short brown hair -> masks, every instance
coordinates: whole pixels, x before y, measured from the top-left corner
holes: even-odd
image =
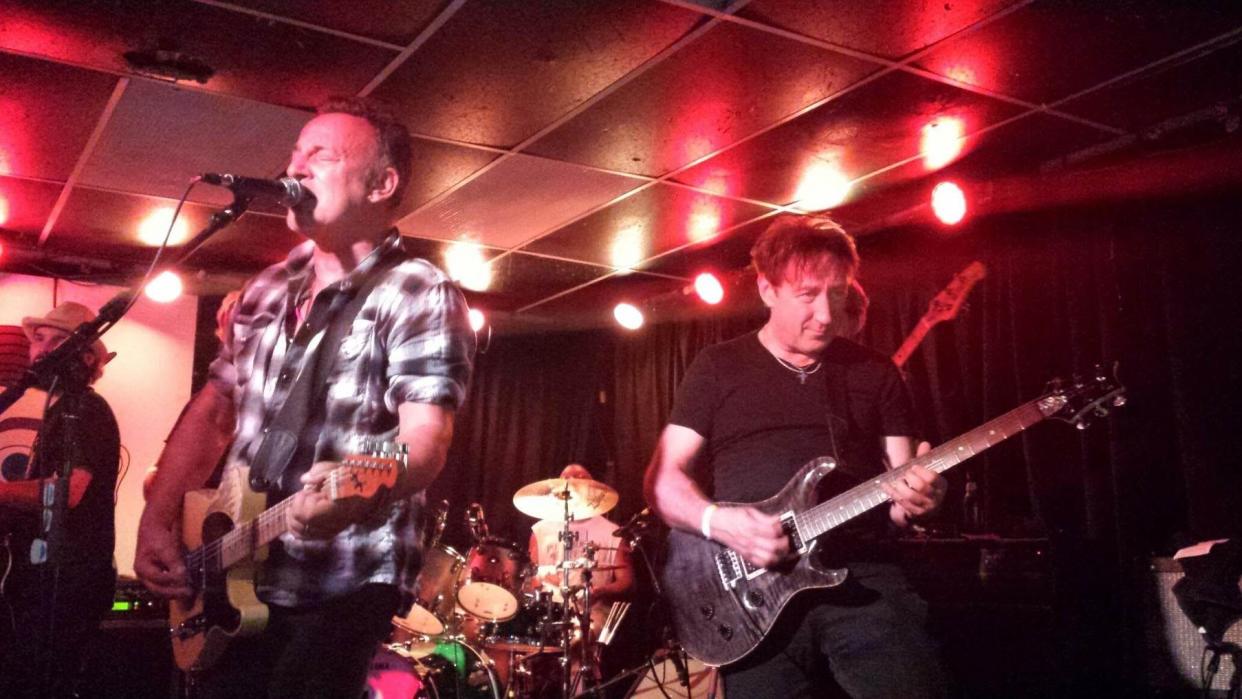
[[[751,249],[751,259],[756,272],[777,287],[786,280],[785,275],[791,263],[798,272],[834,267],[851,276],[857,273],[859,258],[853,238],[834,222],[824,217],[781,215],[764,231]]]
[[[412,138],[407,128],[388,107],[373,100],[357,97],[331,97],[315,110],[318,115],[340,113],[364,119],[375,129],[383,167],[392,166],[396,171],[400,180],[388,205],[395,207],[399,204],[412,175]]]

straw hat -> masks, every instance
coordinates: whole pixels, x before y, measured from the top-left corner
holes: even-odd
[[[51,327],[71,332],[81,324],[95,319],[96,314],[85,306],[76,302],[66,301],[55,307],[45,317],[25,317],[22,321],[22,327],[28,339],[33,342],[35,329],[41,327]],[[102,340],[96,340],[90,347],[99,360],[100,367],[115,357],[115,353],[109,354]]]

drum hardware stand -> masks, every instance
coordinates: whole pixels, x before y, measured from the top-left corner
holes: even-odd
[[[561,564],[562,584],[561,588],[562,600],[561,656],[560,660],[562,672],[562,696],[567,699],[572,696],[574,680],[570,657],[572,636],[571,632],[572,608],[570,581],[570,569],[567,564],[571,561],[572,550],[578,535],[570,529],[573,517],[570,511],[569,501],[571,496],[567,481],[565,489],[560,496],[563,502],[564,518],[564,526],[558,536],[562,544],[562,557]]]

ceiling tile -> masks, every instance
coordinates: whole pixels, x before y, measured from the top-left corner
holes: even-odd
[[[752,204],[722,198],[667,184],[659,183],[535,241],[523,248],[531,252],[561,256],[618,268],[632,268],[644,260],[671,249],[710,239],[738,222],[764,214],[767,209]]]
[[[523,313],[576,325],[583,324],[616,325],[612,315],[614,306],[621,302],[628,302],[644,310],[646,300],[678,292],[687,284],[682,281],[635,272],[631,274],[609,278],[548,301],[528,310]]]
[[[924,0],[908,0],[877,2],[873,0],[756,0],[743,8],[738,14],[743,17],[852,49],[893,60],[899,59],[935,43],[1015,3],[1017,0],[960,0],[953,2],[928,2]]]
[[[437,14],[445,4],[442,0],[352,0],[345,4],[337,0],[301,0],[293,4],[285,0],[231,0],[233,4],[339,31],[400,45],[409,44]]]
[[[127,250],[129,259],[148,259],[156,248],[139,242],[138,229],[144,218],[157,209],[171,209],[170,203],[165,200],[78,187],[71,192],[48,240],[47,247],[81,255],[89,255],[101,245],[114,250]],[[191,203],[183,207],[181,217],[188,235],[206,225],[212,209]]]
[[[750,250],[759,235],[773,222],[770,217],[745,224],[731,231],[721,238],[702,245],[688,248],[667,254],[642,265],[642,271],[688,278],[708,270],[721,275],[746,268],[750,263]]]
[[[954,118],[960,120],[967,135],[1018,113],[1019,108],[994,99],[902,72],[892,72],[792,121],[676,175],[677,180],[706,189],[783,205],[794,201],[803,173],[813,165],[835,169],[851,180],[919,154],[921,129],[935,119]],[[974,144],[967,138],[964,148],[968,151]]]
[[[102,113],[116,82],[115,77],[91,71],[29,58],[0,53],[0,74],[3,78],[0,95],[0,175],[14,175],[64,181],[70,175]]]
[[[1133,131],[1141,130],[1171,118],[1188,114],[1215,104],[1238,100],[1242,93],[1242,40],[1205,56],[1195,54],[1085,95],[1059,106],[1062,111]]]
[[[718,150],[813,103],[827,97],[877,69],[877,65],[734,24],[723,23],[533,145],[530,152],[621,171],[658,176]]]
[[[373,92],[376,96],[400,105],[416,132],[491,146],[512,146],[529,137],[679,39],[703,19],[698,13],[656,2],[628,0],[549,0],[538,2],[467,3],[410,58]]]
[[[415,138],[412,143],[413,167],[411,181],[403,196],[399,211],[403,215],[411,212],[494,160],[500,155],[496,152]]]
[[[310,116],[306,112],[182,88],[141,78],[131,81],[79,179],[84,185],[178,199],[192,176],[208,172],[227,172],[257,177],[273,177],[282,173],[301,128]],[[227,205],[233,196],[223,188],[198,185],[191,200],[216,205]]]
[[[1115,138],[1112,134],[1075,122],[1041,113],[1033,113],[986,134],[978,148],[949,170],[980,178],[1040,169],[1051,161]]]
[[[555,227],[640,185],[641,181],[632,178],[604,173],[578,166],[531,156],[517,155],[507,159],[447,196],[401,220],[400,229],[407,235],[447,240],[464,239],[491,246],[505,248],[515,247]]]
[[[601,267],[519,253],[509,253],[493,264],[494,283],[487,293],[481,294],[477,305],[487,310],[514,311],[540,300],[606,275],[610,270]]]
[[[966,83],[1036,103],[1050,103],[1122,73],[1139,67],[1242,25],[1242,3],[1204,2],[1171,3],[1158,0],[1110,0],[1103,2],[1080,2],[1073,0],[1045,0],[1023,8],[975,32],[943,43],[917,62],[919,66]]]
[[[32,235],[37,239],[63,187],[57,184],[32,181],[9,177],[0,176],[0,234],[5,238],[18,233],[24,240]]]
[[[305,241],[304,237],[289,230],[283,217],[247,214],[217,233],[193,255],[188,264],[192,268],[212,271],[224,271],[248,277],[285,258],[291,249]]]
[[[159,49],[181,52],[207,64],[217,71],[206,85],[209,90],[243,96],[277,104],[308,108],[333,95],[358,93],[397,55],[394,51],[319,32],[185,0],[127,0],[123,2],[44,2],[33,0],[18,0],[6,3],[5,22],[0,23],[0,48],[121,73],[132,72],[122,55],[130,50]]]

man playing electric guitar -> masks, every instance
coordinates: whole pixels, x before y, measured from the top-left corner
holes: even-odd
[[[262,632],[236,640],[198,679],[201,697],[358,697],[362,692],[370,656],[386,634],[417,569],[416,524],[422,493],[442,468],[452,432],[454,412],[464,399],[474,350],[464,297],[447,276],[426,261],[409,257],[392,222],[412,172],[411,137],[397,119],[363,100],[330,101],[302,128],[286,172],[313,195],[288,211],[287,226],[310,240],[248,282],[229,316],[231,336],[212,365],[208,384],[194,397],[163,452],[140,525],[135,570],[152,591],[183,599],[193,597],[177,529],[185,491],[200,487],[232,438],[226,482],[248,482],[229,470],[248,469],[278,476],[266,490],[269,501],[288,498],[286,532],[273,541],[258,571],[257,593],[271,613]],[[407,467],[379,497],[335,499],[323,484],[360,438],[400,442],[408,448]],[[305,418],[298,429],[280,429],[297,388],[307,385]],[[302,371],[312,372],[314,382],[299,383]]]
[[[647,499],[673,529],[695,533],[733,549],[753,566],[779,568],[787,563],[792,542],[779,517],[743,505],[723,506],[712,501],[755,503],[776,494],[808,460],[832,455],[841,461],[840,470],[859,481],[905,463],[914,455],[912,407],[897,369],[888,359],[846,339],[844,304],[859,262],[852,238],[829,220],[785,217],[776,221],[751,249],[760,295],[771,315],[760,331],[705,349],[693,362],[679,388],[670,422],[661,436],[646,476]],[[851,574],[841,586],[796,594],[756,649],[722,669],[728,697],[821,696],[833,681],[852,697],[943,697],[946,686],[934,646],[924,631],[925,607],[896,567],[885,561],[867,543],[934,511],[944,499],[945,479],[919,466],[885,489],[892,502],[884,517],[866,522],[850,547],[844,537],[826,542],[837,558],[847,563]],[[709,497],[694,478],[709,473],[714,489]],[[715,614],[711,600],[702,600],[702,614]],[[745,602],[759,607],[773,601],[755,598]],[[722,622],[720,635],[730,634]]]

